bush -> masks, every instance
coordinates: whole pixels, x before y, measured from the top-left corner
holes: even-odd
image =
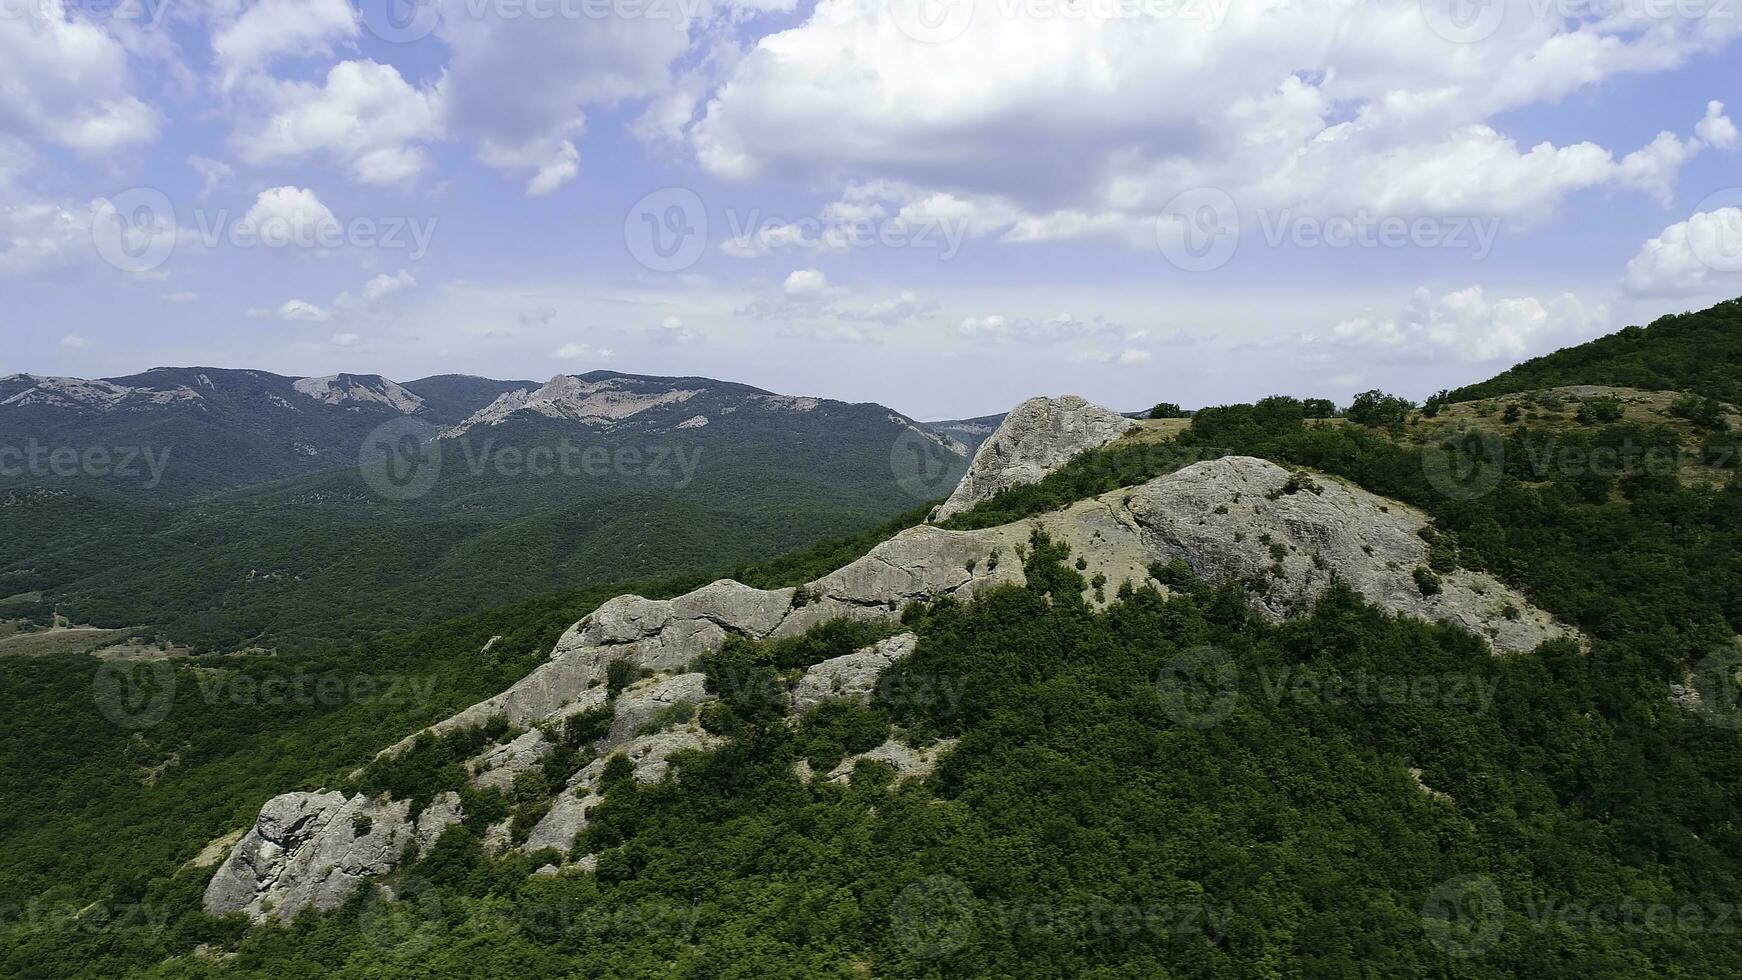
[[[1377,389],[1357,394],[1346,413],[1347,418],[1357,424],[1372,428],[1397,428],[1405,424],[1415,407],[1414,403],[1401,397],[1387,394]]]

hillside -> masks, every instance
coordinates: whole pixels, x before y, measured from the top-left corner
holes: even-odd
[[[1609,385],[1651,390],[1690,392],[1733,404],[1742,404],[1742,299],[1726,302],[1705,310],[1661,317],[1646,327],[1631,326],[1609,336],[1524,362],[1485,382],[1452,391],[1452,401],[1465,401],[1523,391],[1578,385]]]
[[[547,591],[738,565],[867,527],[945,493],[966,464],[958,449],[887,408],[781,395],[705,379],[656,379],[601,372],[530,387],[469,379],[435,379],[389,388],[338,382],[295,404],[297,418],[332,419],[329,469],[186,501],[179,491],[114,493],[103,479],[39,479],[40,490],[0,490],[0,597],[41,593],[18,613],[46,621],[53,610],[94,625],[144,628],[206,649],[332,647]],[[275,436],[226,411],[243,399],[224,376],[210,408],[163,416],[153,405],[102,410],[58,403],[32,409],[61,419],[61,437],[102,438],[123,426],[198,443],[216,428],[219,449],[233,441],[268,446]],[[393,467],[408,465],[411,482],[395,484]],[[166,473],[184,470],[186,452],[176,452]],[[248,389],[270,405],[271,391]],[[246,464],[224,478],[244,478]]]

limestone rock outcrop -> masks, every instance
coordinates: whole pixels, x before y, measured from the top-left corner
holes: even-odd
[[[904,633],[850,654],[824,661],[809,668],[790,694],[789,699],[792,714],[801,715],[826,700],[842,698],[862,703],[868,703],[882,673],[888,666],[912,653],[919,640],[913,633]]]
[[[1106,445],[1127,433],[1138,423],[1074,395],[1055,398],[1041,397],[1027,400],[1010,413],[992,436],[979,446],[967,472],[947,501],[934,513],[934,520],[943,521],[1013,486],[1035,483],[1079,454]]]
[[[456,798],[428,808],[415,825],[409,818],[409,801],[381,801],[332,793],[289,793],[267,802],[254,827],[243,836],[207,887],[203,906],[214,915],[240,911],[256,922],[274,919],[287,922],[306,908],[329,911],[343,903],[364,878],[379,876],[395,867],[408,846],[424,847],[460,817]]]
[[[575,837],[587,825],[587,811],[602,802],[599,782],[611,756],[622,754],[632,765],[633,778],[640,784],[659,782],[669,769],[671,757],[683,751],[704,751],[717,747],[724,739],[699,730],[660,732],[634,737],[617,752],[598,758],[573,776],[565,791],[558,795],[547,814],[533,829],[521,850],[529,854],[548,848],[568,852],[574,844]]]

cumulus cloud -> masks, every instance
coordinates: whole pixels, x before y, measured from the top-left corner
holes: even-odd
[[[821,271],[814,269],[794,270],[786,279],[783,286],[784,292],[789,296],[819,296],[828,290],[828,284],[825,276]]]
[[[348,291],[341,293],[333,305],[341,309],[358,309],[372,305],[392,294],[415,285],[417,281],[408,270],[402,269],[396,275],[380,274],[365,283],[361,290],[361,298],[356,298]]]
[[[1416,290],[1405,308],[1391,315],[1355,317],[1334,325],[1328,338],[1303,337],[1308,346],[1324,338],[1337,347],[1356,350],[1382,358],[1390,352],[1421,360],[1449,358],[1470,362],[1515,361],[1565,343],[1586,340],[1609,326],[1609,309],[1603,305],[1589,307],[1570,293],[1544,301],[1531,297],[1489,298],[1479,285],[1437,296],[1425,288]]]
[[[91,341],[83,336],[70,334],[62,337],[59,343],[59,346],[66,349],[79,350],[88,349],[91,345]]]
[[[1742,292],[1742,207],[1725,207],[1692,215],[1688,220],[1672,224],[1657,236],[1647,241],[1628,263],[1621,281],[1622,288],[1632,295],[1687,297],[1705,294]]]
[[[585,343],[574,342],[562,345],[555,352],[556,357],[567,360],[583,360],[608,361],[613,355],[613,351],[608,348],[597,348]]]
[[[239,7],[233,16],[214,30],[211,43],[220,74],[220,86],[230,88],[245,78],[268,69],[275,60],[284,56],[330,55],[338,43],[357,37],[361,29],[357,15],[347,0],[257,0]]]
[[[1337,0],[1232,5],[1215,29],[1173,17],[1130,16],[1116,5],[1092,5],[1071,17],[1006,16],[993,4],[975,5],[963,36],[947,43],[923,44],[904,33],[902,13],[913,0],[820,0],[802,25],[760,39],[712,96],[689,134],[698,161],[713,174],[738,180],[773,174],[885,182],[886,199],[897,208],[944,204],[1018,241],[1091,237],[1154,242],[1156,216],[1177,193],[1202,186],[1226,190],[1245,211],[1285,207],[1402,215],[1500,215],[1524,224],[1546,218],[1574,191],[1609,184],[1663,194],[1689,155],[1726,138],[1720,109],[1699,124],[1708,136],[1661,138],[1631,153],[1588,143],[1519,145],[1491,121],[1506,111],[1559,99],[1580,88],[1624,73],[1661,70],[1730,42],[1740,25],[1631,18],[1626,12],[1592,23],[1523,17],[1483,44],[1458,44],[1435,33],[1416,0],[1354,5]],[[772,243],[752,238],[729,247],[751,255]]]
[[[440,137],[440,97],[435,91],[419,90],[408,84],[394,67],[364,60],[342,62],[330,68],[322,84],[283,82],[264,90],[268,108],[256,125],[242,128],[231,140],[240,157],[256,165],[323,154],[346,165],[357,180],[378,185],[402,183],[416,177],[427,163],[420,144]]]
[[[289,245],[311,248],[336,241],[342,230],[337,219],[312,190],[288,185],[264,190],[239,222],[239,227],[269,247],[283,247]]]
[[[20,204],[0,204],[0,275],[24,275],[66,266],[89,255],[91,248],[90,217],[51,203],[36,202]]]
[[[89,154],[106,154],[154,139],[160,126],[159,114],[136,96],[126,46],[100,26],[76,14],[61,0],[38,0],[33,3],[10,5],[0,18],[0,116],[0,130]]]

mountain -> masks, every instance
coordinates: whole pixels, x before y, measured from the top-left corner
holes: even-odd
[[[868,532],[721,575],[703,561],[674,577],[547,594],[340,649],[121,661],[83,655],[0,657],[0,767],[13,807],[0,812],[0,908],[31,909],[0,928],[0,974],[27,976],[1192,976],[1738,976],[1742,959],[1726,923],[1742,890],[1741,708],[1742,482],[1710,450],[1735,434],[1663,412],[1677,401],[1586,378],[1553,376],[1555,385],[1383,419],[1325,418],[1288,395],[1126,425],[1080,398],[1035,399],[986,439],[947,521],[912,510]],[[382,503],[377,515],[517,506],[515,483],[473,477],[465,462],[493,446],[559,449],[563,433],[625,434],[658,412],[661,437],[699,439],[775,426],[802,437],[816,410],[742,402],[701,426],[670,428],[702,398],[691,381],[596,378],[511,388],[512,404],[454,438],[401,448],[440,454],[440,477],[420,495]],[[301,509],[316,528],[371,484],[365,468],[348,485],[302,484],[303,504],[261,487],[253,520]],[[652,520],[616,528],[622,553],[709,530]],[[902,429],[885,465],[941,447]],[[1667,393],[1710,382],[1694,377],[1661,376]],[[619,498],[631,517],[662,501]],[[398,600],[432,599],[428,582]]]
[[[926,428],[938,434],[955,440],[967,448],[970,455],[988,438],[992,435],[1003,422],[1007,415],[1003,413],[968,419],[939,421],[924,423]]]
[[[556,378],[543,386],[450,377],[400,384],[369,376],[304,379],[188,368],[99,383],[94,395],[75,384],[29,385],[42,402],[0,409],[0,418],[42,440],[139,441],[164,448],[136,464],[140,486],[118,494],[107,479],[74,471],[14,482],[50,491],[6,499],[9,520],[0,535],[0,595],[32,595],[37,616],[56,609],[80,622],[151,630],[176,640],[218,649],[346,642],[542,591],[708,568],[724,571],[798,545],[858,530],[947,494],[967,463],[958,448],[885,407],[790,396],[699,378],[660,379],[603,372]],[[188,500],[186,493],[246,479],[256,482]],[[160,473],[166,487],[162,493],[143,485]]]
[[[74,488],[85,493],[146,496],[159,501],[189,500],[242,487],[353,465],[367,433],[391,419],[408,416],[448,421],[410,390],[380,376],[343,374],[325,378],[291,378],[260,371],[201,368],[157,368],[139,375],[97,380],[16,375],[0,380],[0,445],[61,451],[79,457],[74,465],[61,465],[45,454],[30,464],[0,471],[0,487],[29,485]],[[92,452],[100,454],[98,465],[85,465]]]
[[[1451,393],[1452,401],[1465,401],[1531,390],[1577,385],[1611,385],[1645,389],[1689,392],[1735,405],[1742,404],[1742,298],[1719,304],[1706,310],[1661,317],[1646,327],[1632,326],[1606,337],[1524,362],[1485,382],[1461,388]]]

